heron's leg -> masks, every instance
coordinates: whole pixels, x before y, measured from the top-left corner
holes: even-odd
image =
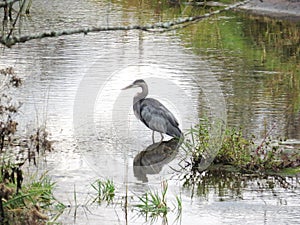
[[[155,143],[154,136],[154,130],[152,134],[152,139],[153,143]]]

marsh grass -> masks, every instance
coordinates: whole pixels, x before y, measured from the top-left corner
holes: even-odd
[[[91,184],[92,188],[96,191],[96,196],[93,201],[93,203],[96,202],[100,204],[104,201],[108,203],[108,204],[112,202],[114,198],[115,194],[115,186],[112,180],[107,179],[107,180],[104,181],[99,179],[93,183]]]
[[[50,181],[49,177],[45,174],[40,176],[30,177],[32,175],[24,174],[22,168],[25,164],[29,166],[31,160],[36,161],[36,156],[52,149],[51,143],[49,140],[48,134],[45,129],[38,128],[36,132],[29,137],[17,131],[18,129],[18,123],[15,119],[22,104],[11,96],[22,84],[22,80],[16,75],[13,68],[11,67],[4,69],[0,69],[0,160],[0,224],[43,224],[47,221],[53,220],[52,216],[57,215],[57,210],[64,208],[64,204],[58,203],[52,194],[54,183]]]
[[[147,192],[143,195],[138,197],[140,204],[136,204],[135,206],[137,210],[141,213],[146,215],[150,214],[152,218],[158,215],[166,216],[169,210],[169,209],[166,202],[166,193],[167,189],[164,189],[161,194],[161,195],[156,191],[151,191]]]
[[[133,209],[139,212],[139,214],[145,217],[146,221],[150,218],[152,222],[156,220],[159,216],[165,220],[167,219],[166,215],[167,217],[168,212],[173,211],[176,209],[177,213],[176,221],[180,218],[182,210],[182,202],[181,197],[177,196],[176,197],[176,203],[177,204],[173,203],[174,208],[172,210],[171,208],[168,204],[167,197],[166,197],[168,189],[168,183],[165,181],[162,182],[162,187],[160,192],[151,190],[145,193],[141,196],[137,196],[139,203],[132,206],[135,208]]]
[[[209,149],[209,145],[210,137],[209,132],[210,126],[207,119],[203,122],[201,122],[194,127],[193,127],[184,135],[186,136],[181,147],[189,156],[189,161],[184,161],[187,162],[187,166],[191,166],[191,171],[197,170],[197,169],[200,164],[202,158],[206,153]]]
[[[47,221],[54,221],[58,216],[64,210],[65,206],[61,203],[56,200],[52,192],[54,187],[55,183],[51,181],[49,177],[45,173],[39,177],[32,180],[27,184],[23,184],[21,189],[17,192],[15,192],[16,188],[14,183],[2,183],[1,190],[10,189],[10,192],[5,195],[3,190],[1,194],[1,198],[3,209],[4,217],[2,221],[3,224],[43,224]]]
[[[223,139],[218,152],[212,163],[213,164],[220,164],[233,166],[241,172],[252,173],[266,173],[279,172],[283,169],[293,167],[297,169],[300,164],[300,156],[299,151],[287,152],[284,147],[279,145],[277,140],[272,140],[271,133],[275,125],[273,125],[266,133],[262,141],[258,144],[255,143],[255,138],[252,134],[251,138],[246,138],[241,129],[232,128],[228,128],[225,130]],[[182,146],[187,155],[185,161],[184,169],[190,168],[190,171],[197,172],[202,158],[206,156],[206,152],[210,149],[210,125],[208,120],[204,120],[198,125],[190,130],[186,135],[185,142]]]
[[[255,144],[254,138],[256,137],[252,136],[251,138],[245,138],[241,129],[228,129],[226,132],[225,138],[222,144],[222,147],[219,152],[215,160],[216,163],[228,164],[233,166],[239,169],[243,172],[256,173],[267,173],[278,172],[286,168],[299,167],[300,157],[299,151],[296,150],[291,152],[287,152],[283,145],[280,147],[280,140],[273,140],[271,136],[271,132],[275,125],[273,125],[259,144]]]
[[[167,221],[167,216],[169,212],[171,212],[176,221],[180,219],[183,207],[182,203],[181,196],[176,196],[171,201],[167,201],[168,185],[167,181],[163,181],[161,185],[161,189],[156,191],[152,190],[148,191],[141,195],[129,195],[127,188],[126,191],[125,196],[120,196],[116,194],[116,187],[114,183],[111,179],[107,178],[108,179],[98,179],[91,183],[90,186],[92,192],[88,193],[84,201],[79,202],[78,195],[75,185],[73,196],[74,200],[74,204],[71,203],[69,204],[70,210],[74,210],[74,221],[76,220],[77,214],[77,210],[84,210],[85,213],[91,213],[90,208],[96,206],[102,208],[108,208],[114,210],[116,213],[116,208],[121,207],[124,213],[126,224],[128,223],[128,215],[129,211],[134,212],[134,216],[140,217],[144,218],[146,222],[155,222],[159,219],[162,219],[163,221]],[[82,196],[81,194],[80,200]]]

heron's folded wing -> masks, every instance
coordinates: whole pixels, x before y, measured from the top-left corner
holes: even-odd
[[[173,114],[163,105],[158,101],[156,99],[150,98],[145,98],[141,104],[140,114],[142,119],[144,123],[148,126],[152,119],[152,123],[154,119],[158,121],[156,122],[165,122],[167,121],[176,127],[178,126],[178,122]]]

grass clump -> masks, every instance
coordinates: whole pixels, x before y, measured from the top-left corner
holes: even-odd
[[[17,189],[15,184],[7,180],[1,180],[0,187],[0,192],[1,220],[1,224],[16,224],[14,225],[23,224],[45,224],[46,221],[55,220],[54,218],[58,216],[65,207],[54,198],[53,193],[54,184],[45,173],[37,179],[32,181],[25,185],[22,185],[22,189]]]
[[[108,203],[112,202],[115,195],[115,186],[112,180],[109,180],[103,181],[99,179],[92,183],[91,185],[93,189],[97,192],[93,202],[98,202],[99,204],[105,201]]]
[[[159,216],[165,219],[168,213],[168,212],[172,210],[168,204],[166,196],[168,189],[168,185],[166,181],[165,181],[163,182],[162,183],[162,188],[160,193],[157,191],[151,191],[151,190],[145,193],[141,196],[138,196],[139,203],[134,205],[133,204],[134,209],[138,211],[141,215],[145,217],[147,222],[149,217],[150,217],[152,221],[153,221],[159,217]],[[177,219],[181,216],[182,208],[182,201],[180,197],[176,195],[176,204],[173,204],[177,210]]]
[[[299,151],[288,151],[276,140],[272,140],[269,131],[259,145],[255,144],[253,135],[251,138],[246,139],[243,134],[240,128],[239,130],[233,129],[227,130],[220,151],[215,159],[215,163],[228,164],[240,169],[243,172],[262,172],[260,173],[278,172],[286,168],[299,167],[300,163],[300,156]]]
[[[168,206],[167,205],[166,198],[167,188],[168,190],[167,184],[165,184],[161,192],[161,196],[156,190],[156,192],[152,191],[147,192],[143,195],[138,197],[140,204],[136,204],[135,207],[139,212],[145,215],[146,215],[150,214],[152,218],[159,215],[166,216],[169,210]]]
[[[231,128],[233,129],[228,129],[225,131],[225,135],[220,149],[214,161],[216,163],[229,164],[241,169],[250,169],[254,166],[255,162],[253,151],[254,147],[254,140],[250,139],[243,138],[243,134],[241,129]],[[257,164],[260,162],[256,162]]]
[[[284,145],[280,145],[281,141],[273,140],[270,135],[275,125],[265,134],[265,136],[260,144],[255,144],[254,137],[246,138],[241,129],[232,128],[228,128],[225,130],[223,139],[218,152],[213,160],[212,164],[221,164],[233,166],[241,172],[258,173],[270,173],[279,172],[284,169],[289,168],[297,168],[300,164],[300,155],[299,150],[291,151],[284,148]],[[188,134],[191,138],[187,138],[183,146],[185,150],[191,156],[185,160],[186,164],[185,168],[190,166],[192,172],[197,171],[200,166],[201,160],[206,157],[207,153],[210,149],[211,140],[210,133],[210,128],[208,120],[204,120],[201,124],[191,130]]]

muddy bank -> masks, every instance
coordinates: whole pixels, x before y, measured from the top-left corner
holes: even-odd
[[[247,4],[239,8],[258,15],[262,15],[284,19],[296,21],[300,21],[300,0],[263,0],[263,3],[259,0],[252,0]]]

